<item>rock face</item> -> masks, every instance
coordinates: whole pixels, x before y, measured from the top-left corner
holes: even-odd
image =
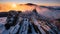
[[[49,22],[49,18],[47,18],[38,14],[35,9],[31,12],[21,12],[11,11],[8,13],[7,20],[6,19],[7,23],[3,26],[5,27],[2,33],[3,34],[60,34],[60,32],[58,28],[56,26]]]

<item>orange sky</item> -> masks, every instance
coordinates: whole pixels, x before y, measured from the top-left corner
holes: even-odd
[[[24,4],[20,4],[12,3],[4,3],[6,4],[2,3],[4,4],[0,3],[0,12],[3,11],[15,10],[19,10],[23,11],[27,10],[31,10],[35,8],[35,6],[29,6]],[[51,6],[52,4],[44,4],[46,6]],[[42,4],[40,4],[40,5],[44,5]],[[54,5],[58,5],[56,4],[54,4]],[[60,5],[59,4],[59,6],[60,6]],[[39,4],[38,4],[38,5],[39,5]]]
[[[20,5],[22,4],[18,4],[12,3],[13,4],[8,3],[10,4],[0,4],[0,12],[3,11],[15,10],[19,10],[23,11],[27,10],[31,10],[36,6],[28,6],[24,4]]]

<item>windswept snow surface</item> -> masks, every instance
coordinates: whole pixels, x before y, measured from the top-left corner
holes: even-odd
[[[50,22],[49,19],[59,19],[60,17],[60,10],[52,10],[45,7],[36,7],[36,9],[31,12],[18,12],[20,13],[13,11],[14,12],[9,12],[8,16],[6,17],[0,17],[0,34],[60,34],[60,31],[57,27],[57,26]],[[37,10],[37,11],[36,12],[36,10]]]
[[[56,9],[48,9],[51,8],[51,7],[47,8],[49,7],[39,7],[41,8],[37,7],[36,9],[38,13],[48,18],[55,19],[56,19],[60,18],[60,10],[58,10],[57,7],[55,7]],[[52,7],[52,8],[53,8],[54,7]],[[60,8],[59,7],[59,9],[60,9]]]

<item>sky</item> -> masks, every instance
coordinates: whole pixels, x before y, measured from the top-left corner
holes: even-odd
[[[0,3],[5,3],[9,2],[13,3],[11,2],[18,3],[32,3],[39,4],[43,4],[54,5],[58,5],[59,7],[60,3],[59,5],[60,1],[60,0],[0,0]]]

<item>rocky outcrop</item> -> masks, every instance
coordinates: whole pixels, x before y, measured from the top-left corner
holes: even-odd
[[[3,26],[5,26],[5,28],[2,33],[3,34],[60,34],[60,31],[59,30],[54,24],[50,23],[49,18],[47,18],[43,16],[38,14],[35,9],[33,11],[28,13],[27,11],[27,13],[23,12],[10,11],[8,14],[7,19],[7,23]]]

